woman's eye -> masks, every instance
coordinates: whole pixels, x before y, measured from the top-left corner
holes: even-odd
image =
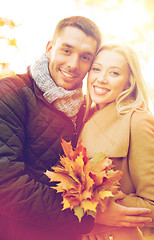
[[[120,75],[118,72],[114,71],[113,72],[112,70],[111,75],[116,76]]]
[[[100,71],[100,69],[99,68],[93,67],[92,70],[95,71]]]

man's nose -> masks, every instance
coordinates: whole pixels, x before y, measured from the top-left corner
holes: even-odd
[[[72,70],[73,70],[78,68],[80,63],[79,60],[79,56],[74,54],[75,55],[70,56],[68,60],[67,65],[71,71]]]

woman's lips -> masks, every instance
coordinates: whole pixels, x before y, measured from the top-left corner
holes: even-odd
[[[95,93],[99,95],[104,95],[110,91],[109,89],[97,86],[93,86]]]

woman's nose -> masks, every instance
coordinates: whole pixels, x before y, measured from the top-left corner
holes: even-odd
[[[101,83],[107,83],[108,82],[106,73],[102,72],[101,72],[98,77],[97,80],[98,81]]]

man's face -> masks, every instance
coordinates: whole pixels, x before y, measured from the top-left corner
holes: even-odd
[[[65,89],[70,90],[74,89],[80,84],[91,67],[92,61],[96,51],[97,43],[95,39],[90,36],[88,36],[83,32],[79,29],[74,27],[65,27],[61,32],[55,42],[51,41],[48,44],[46,49],[47,55],[49,59],[49,70],[52,78],[57,85],[57,86],[62,87]]]

